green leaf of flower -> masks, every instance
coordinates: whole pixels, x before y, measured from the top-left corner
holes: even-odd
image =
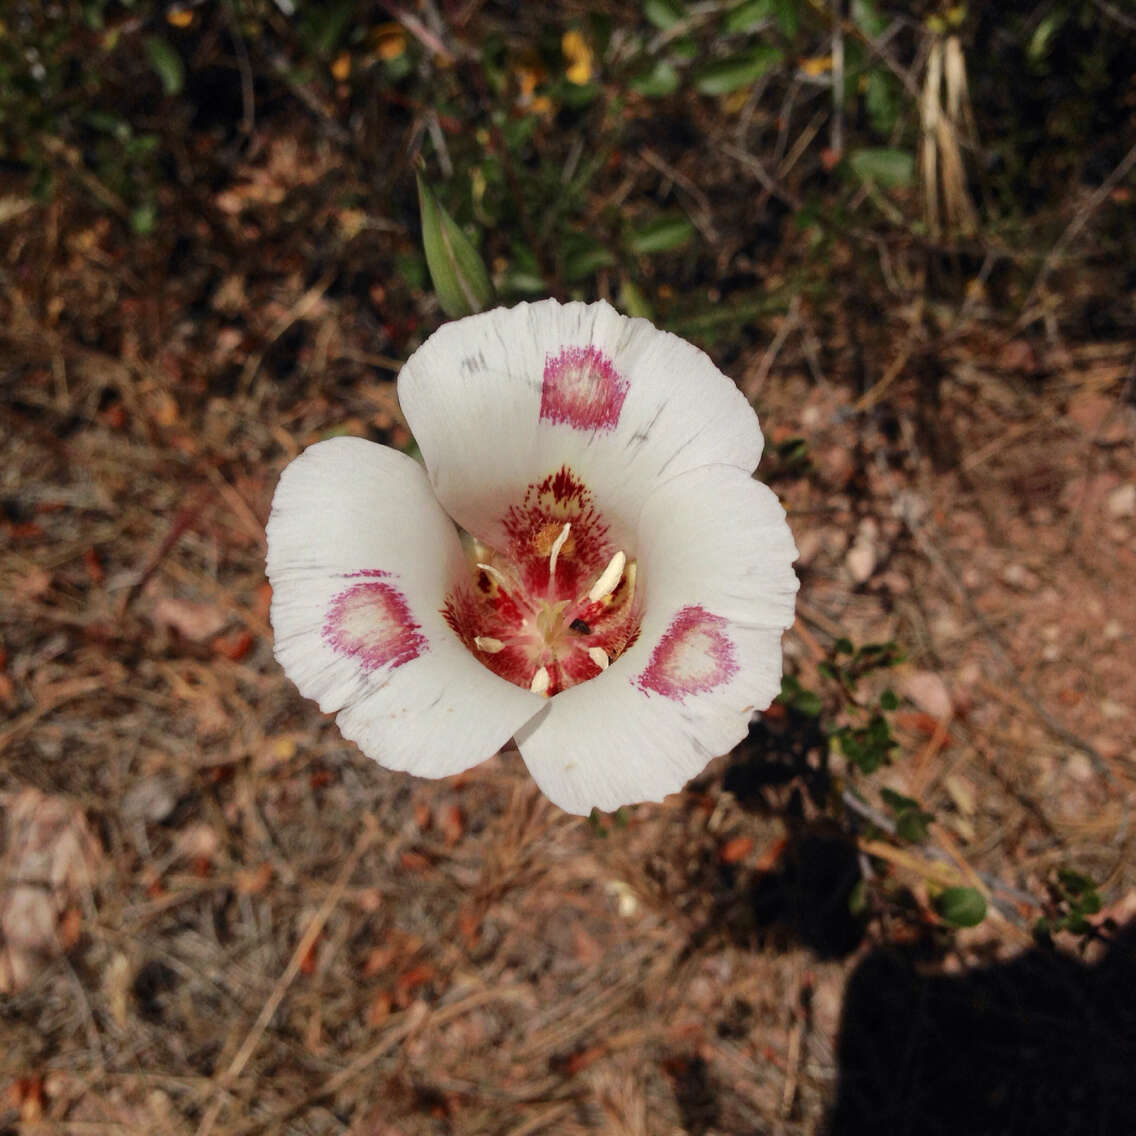
[[[442,207],[419,175],[418,187],[424,251],[439,303],[447,317],[458,318],[485,310],[493,301],[493,289],[486,269],[478,253],[462,230]]]

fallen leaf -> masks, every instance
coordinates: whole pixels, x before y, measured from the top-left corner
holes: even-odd
[[[719,852],[719,858],[722,863],[729,864],[737,863],[745,859],[753,849],[753,839],[748,836],[737,836],[727,841],[721,848]]]
[[[299,968],[300,972],[306,976],[310,976],[314,972],[316,965],[320,936],[317,936],[316,940],[312,942],[301,960]]]
[[[459,912],[458,921],[459,931],[468,949],[472,950],[477,944],[480,934],[482,920],[479,908],[471,905],[465,907]]]
[[[47,795],[30,788],[0,798],[5,814],[3,827],[8,833],[7,851],[0,861],[0,879],[8,883],[0,891],[0,991],[10,993],[27,987],[45,963],[77,940],[80,925],[69,911],[81,912],[80,900],[92,888],[101,864],[101,851],[80,807],[63,797]]]
[[[249,895],[261,894],[271,881],[273,873],[272,865],[268,862],[263,862],[254,869],[239,869],[236,875],[238,894]]]
[[[392,1011],[393,1001],[389,991],[380,991],[372,1000],[368,1009],[367,1022],[372,1027],[380,1025],[389,1017]]]
[[[423,854],[413,851],[404,851],[399,858],[400,865],[404,870],[412,872],[423,872],[429,870],[432,865],[430,860]]]
[[[434,966],[427,962],[422,962],[410,968],[399,975],[395,982],[396,1000],[401,1004],[407,1004],[413,991],[432,981],[436,974]]]
[[[255,640],[251,632],[243,629],[238,629],[226,635],[222,635],[213,640],[211,645],[214,652],[219,655],[234,662],[239,662],[247,655]]]
[[[105,577],[105,573],[97,550],[93,546],[86,549],[83,555],[83,563],[91,582],[97,585],[103,584]]]
[[[82,914],[80,909],[73,905],[66,908],[59,920],[57,932],[60,944],[64,952],[70,951],[78,942],[81,934],[82,924]]]
[[[452,847],[459,842],[464,832],[464,820],[462,812],[459,806],[455,804],[451,804],[442,811],[440,826],[447,846]]]
[[[931,671],[924,670],[911,673],[900,678],[898,685],[901,693],[921,710],[939,720],[949,719],[953,713],[953,703],[947,687],[941,675]]]

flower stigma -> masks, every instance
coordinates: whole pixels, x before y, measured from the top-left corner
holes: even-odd
[[[448,596],[442,613],[451,628],[481,663],[497,675],[547,698],[604,672],[636,639],[642,617],[636,588],[637,562],[622,549],[612,549],[608,526],[593,505],[589,491],[570,469],[563,467],[557,473],[529,486],[522,505],[510,509],[502,522],[506,539],[500,551],[475,540],[471,578],[458,581]]]

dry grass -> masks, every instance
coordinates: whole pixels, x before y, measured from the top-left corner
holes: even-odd
[[[440,784],[376,768],[294,691],[272,659],[262,527],[278,471],[301,448],[334,428],[402,444],[389,350],[436,316],[425,301],[352,284],[407,238],[397,224],[350,233],[330,202],[334,155],[292,142],[267,144],[218,198],[176,271],[165,254],[132,252],[114,227],[67,198],[4,221],[0,603],[0,787],[5,814],[0,1033],[0,1130],[33,1133],[283,1133],[409,1136],[420,1133],[812,1133],[834,1107],[833,1136],[866,1131],[857,1102],[864,1062],[906,1060],[863,1023],[876,976],[916,999],[921,971],[880,968],[881,948],[906,945],[934,971],[934,1006],[980,962],[986,991],[1023,992],[1022,1022],[1088,1030],[1050,1005],[1047,985],[1014,986],[1029,929],[1053,867],[1070,863],[1095,876],[1119,924],[1136,914],[1132,845],[1136,542],[1132,343],[1003,338],[980,305],[949,334],[929,342],[918,317],[828,323],[800,297],[757,349],[731,345],[733,374],[751,377],[772,442],[804,437],[813,467],[777,478],[802,550],[802,617],[785,642],[790,665],[807,684],[833,635],[900,641],[911,659],[893,680],[906,698],[896,718],[902,757],[881,779],[935,811],[937,860],[919,849],[862,856],[834,818],[799,804],[799,779],[749,795],[722,786],[796,745],[789,721],[771,717],[764,743],[717,762],[685,793],[598,830],[543,801],[514,752]],[[995,890],[996,913],[944,949],[926,917],[927,879],[942,873]],[[1112,1074],[1134,1056],[1124,999],[1092,1018],[1100,1116],[1129,1117]],[[915,906],[848,931],[849,870],[904,882]],[[1131,955],[1121,946],[1062,966],[1061,982],[1109,992]],[[935,1020],[948,1042],[933,1063],[947,1094],[974,1073],[966,1032]],[[886,1076],[899,1130],[937,1132],[933,1103]],[[900,282],[882,301],[893,314],[917,309]],[[884,376],[889,389],[854,409],[863,386]],[[849,279],[848,250],[835,250],[833,280]],[[1051,1077],[1089,1076],[1071,1054]],[[857,998],[840,1027],[848,976]]]

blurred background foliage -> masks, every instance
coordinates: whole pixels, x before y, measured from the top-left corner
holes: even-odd
[[[982,304],[1029,321],[1054,263],[1046,257],[1084,208],[1093,207],[1093,239],[1074,260],[1110,278],[1068,316],[1101,335],[1133,325],[1131,305],[1110,302],[1132,285],[1133,216],[1122,166],[1136,138],[1136,14],[1104,0],[1015,0],[999,4],[888,3],[884,0],[649,0],[638,3],[519,4],[445,0],[399,6],[360,0],[243,0],[165,5],[108,0],[7,4],[0,27],[0,159],[43,200],[69,182],[136,241],[141,254],[167,258],[185,250],[187,220],[220,240],[218,209],[241,222],[227,236],[245,242],[317,219],[327,262],[338,259],[335,288],[383,282],[387,349],[400,354],[413,336],[428,280],[419,243],[414,171],[419,164],[442,204],[480,248],[502,302],[540,295],[609,296],[627,310],[727,350],[763,336],[764,316],[786,311],[793,295],[811,301],[920,296],[952,306]],[[326,154],[301,187],[247,189],[247,170],[283,123]],[[1111,177],[1104,202],[1085,200]],[[930,312],[939,332],[954,316]]]
[[[1063,1133],[1133,1131],[1131,1096],[1131,933],[1130,736],[1133,345],[1136,341],[1136,13],[1130,0],[548,0],[150,0],[9,0],[0,7],[0,301],[6,457],[0,519],[0,703],[14,720],[1,733],[3,789],[33,787],[26,811],[86,809],[112,860],[97,922],[58,897],[68,964],[0,1009],[20,1115],[68,1114],[65,1088],[40,1080],[43,1054],[92,1083],[151,1068],[195,1132],[207,1100],[261,1108],[284,1124],[338,1095],[336,1121],[443,1107],[462,1121],[418,1131],[506,1131],[488,1122],[509,1098],[524,1131],[555,1125],[602,1088],[591,992],[610,993],[611,1034],[643,1037],[633,1075],[696,1131],[813,1131],[835,1091],[840,1135],[916,1126],[927,1132],[1040,1131],[1022,1100]],[[789,506],[804,580],[782,694],[735,753],[666,807],[633,809],[583,826],[541,805],[516,759],[441,786],[375,770],[286,681],[272,658],[262,532],[278,470],[306,444],[342,432],[410,449],[392,381],[403,360],[455,305],[545,297],[607,299],[703,345],[757,407],[769,435],[760,474]],[[1129,925],[1105,966],[1054,970],[1060,999],[1027,966],[923,983],[922,965],[976,928],[973,951],[1102,944]],[[297,931],[322,904],[368,813],[385,835],[360,869],[369,885],[319,950],[295,956]],[[525,991],[502,1042],[499,1006],[474,1042],[447,1018],[471,971],[487,990]],[[293,957],[299,980],[241,1084],[222,1071]],[[848,959],[867,941],[887,963],[850,983],[839,1085],[832,1048]],[[461,249],[463,283],[448,295],[431,285],[429,217],[440,245]],[[674,992],[702,1037],[657,1034],[659,992]],[[935,1102],[914,1107],[895,1070],[935,1066]],[[401,1041],[422,1005],[442,1009],[416,1057]],[[354,1101],[329,1069],[325,1041],[347,1061]],[[737,1063],[743,1038],[755,1041],[751,1095]],[[883,1071],[877,1096],[865,1095],[864,1053]],[[748,988],[729,985],[732,951],[743,951]],[[920,968],[896,975],[893,947],[906,944]],[[129,1131],[181,1131],[166,1121],[133,1120]],[[1040,1036],[1068,1044],[1039,1065]],[[973,1092],[975,1122],[955,1108]]]
[[[0,141],[6,217],[54,203],[89,270],[45,305],[41,327],[117,357],[160,355],[186,398],[253,399],[248,413],[274,423],[317,391],[344,421],[323,432],[359,429],[369,369],[392,371],[442,316],[545,295],[607,299],[707,346],[760,405],[762,374],[786,336],[799,331],[812,379],[852,385],[858,411],[871,409],[894,380],[914,381],[919,438],[940,470],[958,458],[938,411],[943,351],[968,336],[969,350],[1030,371],[1030,341],[1124,340],[1136,333],[1136,224],[1130,174],[1136,159],[1136,15],[1106,0],[1015,0],[997,5],[869,0],[644,0],[633,4],[253,0],[152,4],[115,0],[8,4],[0,24]],[[852,772],[847,786],[818,785],[817,803],[840,814],[848,808],[884,838],[924,843],[932,814],[903,794],[869,791],[865,779],[892,764],[894,693],[855,694],[860,678],[900,660],[893,643],[859,648],[839,637],[814,691],[788,676],[781,707],[819,727]],[[803,438],[775,435],[762,470],[773,484],[808,474],[811,459]],[[314,333],[303,317],[326,298],[337,305],[338,328]],[[435,262],[456,248],[463,268],[444,288]],[[165,314],[138,323],[141,295],[160,296]],[[227,445],[242,460],[239,428],[230,426]]]

